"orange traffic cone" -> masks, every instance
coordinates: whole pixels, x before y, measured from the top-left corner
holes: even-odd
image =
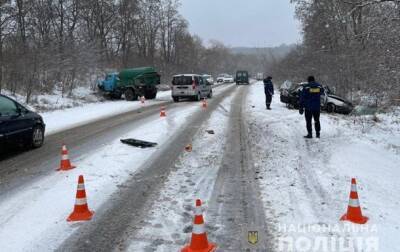
[[[340,220],[343,221],[348,221],[359,224],[364,224],[368,221],[368,217],[363,216],[359,202],[359,200],[357,190],[356,179],[352,177],[351,184],[351,189],[350,196],[347,213],[342,216]]]
[[[208,106],[206,99],[204,98],[202,102],[202,108],[207,108],[207,104]]]
[[[162,108],[161,106],[160,117],[166,117],[166,113],[164,105]]]
[[[145,97],[143,96],[141,96],[140,100],[143,105],[145,102]]]
[[[208,242],[207,235],[204,226],[204,221],[202,213],[201,204],[201,200],[197,198],[196,203],[194,222],[191,240],[190,244],[189,244],[182,249],[181,252],[210,252],[215,251],[216,247],[218,247],[214,244]]]
[[[89,210],[86,198],[86,194],[85,190],[84,179],[82,175],[80,175],[78,181],[77,191],[76,196],[76,200],[73,212],[71,213],[67,219],[67,221],[83,221],[90,220],[95,212]]]
[[[60,165],[60,167],[56,170],[60,171],[64,171],[69,170],[77,167],[73,165],[71,165],[71,162],[70,162],[67,148],[65,144],[63,144],[62,149],[61,156],[62,154]]]

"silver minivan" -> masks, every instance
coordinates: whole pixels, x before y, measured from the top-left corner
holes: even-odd
[[[208,82],[204,76],[196,74],[182,74],[173,76],[172,85],[172,97],[175,102],[179,102],[180,98],[190,98],[194,100],[199,101],[203,98],[212,98],[212,84]]]

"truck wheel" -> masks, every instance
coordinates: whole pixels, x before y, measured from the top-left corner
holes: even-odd
[[[175,97],[174,95],[173,100],[175,102],[179,102],[179,97]]]
[[[156,98],[157,90],[150,90],[146,91],[144,96],[145,96],[146,99],[154,99]]]
[[[130,88],[126,90],[125,93],[125,98],[127,101],[131,101],[135,100],[136,96],[135,97],[135,93],[133,89]]]
[[[157,94],[157,89],[149,89],[151,90],[146,90],[144,93],[144,97],[149,100],[156,98]]]

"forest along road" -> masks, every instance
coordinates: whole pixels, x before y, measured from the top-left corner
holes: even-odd
[[[215,95],[210,101],[207,110],[195,114],[187,121],[186,126],[181,128],[176,136],[167,145],[154,155],[143,165],[133,177],[120,186],[118,191],[112,195],[110,200],[100,207],[96,214],[96,218],[91,221],[89,225],[83,226],[67,239],[63,243],[58,249],[58,251],[111,251],[114,249],[118,251],[126,243],[125,238],[127,233],[139,228],[144,224],[144,220],[149,215],[149,207],[160,192],[174,165],[178,157],[182,152],[187,144],[191,142],[193,137],[204,122],[207,121],[213,111],[217,109],[224,98],[232,95],[232,92],[238,92],[236,87],[232,86],[219,95]]]
[[[260,190],[258,184],[258,175],[254,167],[247,137],[247,127],[243,113],[244,106],[247,106],[246,97],[250,87],[244,87],[233,100],[232,105],[227,136],[223,158],[215,184],[208,212],[210,216],[208,217],[209,225],[215,225],[219,227],[219,232],[215,235],[210,235],[211,238],[216,241],[222,251],[245,251],[249,249],[252,251],[271,251],[272,246],[268,242],[268,236],[269,234],[263,207],[260,197]],[[253,245],[249,243],[249,231],[256,231],[258,236],[258,241]]]
[[[54,172],[59,167],[61,147],[64,142],[67,146],[69,151],[69,156],[71,160],[77,160],[91,153],[95,153],[97,149],[102,147],[132,129],[148,121],[150,116],[160,113],[160,106],[165,104],[168,114],[168,110],[188,107],[193,105],[193,102],[189,102],[173,103],[171,100],[166,102],[141,108],[137,110],[124,113],[106,118],[84,125],[47,136],[45,140],[45,144],[40,148],[21,153],[0,156],[0,197],[6,194],[10,195],[18,190],[23,185],[32,183]],[[214,88],[214,96],[216,97],[211,100],[218,100],[218,97],[223,97],[230,92],[233,86],[221,85]]]

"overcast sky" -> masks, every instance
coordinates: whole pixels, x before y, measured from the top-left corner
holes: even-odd
[[[289,44],[301,41],[299,22],[294,17],[294,7],[289,0],[181,0],[181,14],[189,21],[191,33],[197,34],[206,42],[211,39],[215,39],[220,41],[229,46],[248,46],[252,47],[273,46],[277,46],[283,43]]]

